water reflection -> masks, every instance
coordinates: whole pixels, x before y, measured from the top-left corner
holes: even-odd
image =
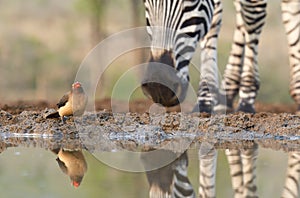
[[[221,141],[213,142],[194,143],[191,151],[197,151],[198,155],[192,156],[192,160],[198,158],[198,172],[191,169],[189,160],[191,156],[188,151],[184,152],[179,152],[172,150],[155,150],[158,152],[152,152],[155,148],[139,145],[135,148],[139,149],[142,148],[143,152],[141,153],[140,160],[145,170],[151,170],[146,172],[143,176],[148,183],[148,190],[144,185],[144,189],[149,197],[246,197],[251,195],[253,197],[267,197],[262,195],[262,185],[257,178],[265,177],[268,182],[272,183],[274,179],[278,180],[277,173],[273,171],[270,175],[264,175],[264,171],[258,171],[259,167],[257,163],[261,156],[258,147],[264,146],[258,141]],[[67,175],[71,179],[73,186],[78,187],[83,180],[85,185],[78,189],[84,189],[93,183],[100,183],[100,178],[97,173],[103,171],[100,169],[90,168],[91,161],[86,160],[85,144],[84,146],[78,138],[69,138],[65,139],[61,138],[45,138],[5,137],[7,138],[0,138],[0,145],[1,153],[5,153],[8,148],[13,147],[23,148],[27,147],[42,148],[55,154],[51,154],[53,164],[55,164],[57,172],[59,173],[58,165],[62,172]],[[299,197],[300,161],[300,151],[291,149],[288,153],[287,161],[281,161],[286,165],[286,176],[280,178],[281,189],[275,189],[281,194],[268,194],[268,197]],[[224,149],[226,154],[230,174],[230,178],[225,177],[223,174],[217,173],[217,167],[220,162],[218,156]],[[216,185],[217,181],[224,177],[226,185],[231,182],[231,194],[228,195],[217,189],[222,189],[222,185]],[[175,160],[163,167],[152,170],[153,165],[163,159],[165,160],[168,158]],[[127,197],[145,197],[145,194],[131,193],[130,192]],[[119,149],[121,140],[119,139],[116,148],[106,152],[112,152],[111,155]],[[119,181],[114,181],[119,188],[124,185],[124,179]],[[86,180],[87,175],[95,175],[95,178]],[[126,185],[129,185],[138,188],[136,183],[132,182]],[[124,150],[128,145],[125,141],[122,145]],[[275,164],[268,164],[267,169],[277,165]],[[197,173],[198,182],[192,179]],[[107,175],[104,182],[114,175]],[[106,187],[102,187],[104,191],[112,184],[107,185]],[[103,150],[93,150],[93,152],[103,152]],[[123,197],[126,197],[126,190],[125,188]],[[73,197],[81,197],[75,193]],[[94,186],[95,190],[101,186]],[[29,160],[31,165],[35,163]],[[3,174],[0,166],[0,174]],[[56,158],[57,164],[53,163]],[[124,175],[128,178],[128,173]],[[108,195],[102,197],[111,197]]]
[[[62,172],[69,176],[74,187],[79,187],[82,180],[87,170],[87,164],[84,156],[82,152],[82,150],[66,150],[63,148],[58,148],[60,149],[55,149],[51,151],[57,155],[57,156],[56,160]]]
[[[185,152],[177,158],[174,162],[162,168],[148,172],[146,172],[150,187],[149,197],[153,198],[160,197],[197,197],[189,180],[187,171],[188,169],[188,160],[187,153]],[[256,184],[255,180],[256,176],[255,171],[256,167],[257,149],[257,144],[253,144],[252,148],[237,150],[239,149],[227,149],[226,151],[230,168],[230,171],[234,193],[234,197],[257,197],[256,190]],[[199,151],[199,187],[198,191],[199,197],[216,197],[216,188],[215,181],[216,173],[217,151],[212,143],[205,142],[201,144]],[[141,158],[147,171],[148,166],[152,166],[153,161],[158,161],[170,155],[176,156],[175,152],[162,150],[160,152],[156,152],[155,155],[142,155]]]
[[[149,154],[141,154],[141,159],[145,167],[145,170],[149,170],[156,163],[166,158],[171,158],[176,160],[164,167],[149,171],[146,172],[147,177],[150,187],[149,193],[149,197],[153,198],[158,197],[196,197],[192,186],[188,178],[187,170],[188,168],[188,159],[187,152],[185,152],[179,156],[175,153],[171,151],[165,150],[159,150],[156,152],[152,152]]]
[[[205,142],[201,144],[199,151],[199,197],[215,197],[216,193],[215,184],[216,171],[217,155],[217,151],[214,147],[214,145],[210,143]]]
[[[257,144],[253,144],[253,148],[241,149],[226,149],[225,153],[227,157],[230,169],[231,180],[232,182],[232,187],[234,191],[234,197],[238,198],[239,197],[258,197],[257,193],[256,174],[256,162],[258,154],[258,148]]]
[[[196,197],[196,193],[195,193],[188,177],[188,160],[187,153],[185,152],[174,160],[175,161],[167,166],[146,173],[150,188],[149,193],[149,197],[154,198],[158,197],[162,198],[173,197]],[[257,193],[256,172],[256,162],[258,155],[258,145],[254,142],[252,148],[232,149],[226,149],[225,151],[228,161],[230,171],[233,194],[234,198],[255,197],[260,197]],[[216,179],[217,151],[213,143],[205,142],[201,144],[199,151],[199,186],[198,191],[199,197],[216,197],[216,187],[215,183]],[[300,167],[300,152],[290,152],[288,155],[288,164],[286,172],[285,183],[281,197],[284,198],[295,198],[299,197]],[[154,155],[147,155],[147,159],[142,154],[141,158],[146,169],[155,161],[170,155],[176,155],[175,152],[162,150]]]
[[[299,192],[300,168],[300,152],[292,152],[288,154],[288,165],[286,173],[285,183],[281,198],[282,197],[284,198],[287,197],[291,197],[295,198],[300,196]]]

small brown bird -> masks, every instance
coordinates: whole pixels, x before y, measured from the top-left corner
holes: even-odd
[[[71,151],[60,148],[60,149],[53,150],[51,151],[57,154],[56,162],[57,161],[59,166],[63,173],[67,174],[70,178],[73,186],[77,188],[78,187],[79,187],[86,171],[87,171],[87,164],[83,154],[81,150],[77,150]]]
[[[57,104],[58,108],[57,112],[52,113],[46,116],[46,118],[54,118],[61,117],[63,124],[65,120],[65,116],[72,116],[70,115],[76,116],[80,116],[84,113],[87,103],[88,100],[86,95],[81,84],[82,83],[76,82],[72,84],[72,89],[63,96]]]

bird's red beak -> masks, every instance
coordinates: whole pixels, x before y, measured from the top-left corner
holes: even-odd
[[[72,185],[77,188],[78,186],[79,188],[80,184],[79,182],[74,181],[73,180]]]
[[[82,85],[78,82],[74,83],[73,87],[76,88],[80,88],[81,86]]]

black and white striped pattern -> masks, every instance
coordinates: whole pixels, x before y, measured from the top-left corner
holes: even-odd
[[[300,152],[290,152],[288,158],[288,164],[287,168],[285,185],[283,190],[281,198],[298,198],[300,194]]]
[[[259,78],[257,58],[258,51],[257,51],[260,33],[265,22],[267,1],[265,0],[235,0],[234,2],[237,14],[236,15],[236,28],[234,32],[234,40],[228,62],[224,74],[224,79],[222,83],[226,93],[226,104],[228,108],[232,109],[232,104],[235,96],[236,96],[238,92],[240,97],[238,110],[249,112],[255,112],[253,107],[259,86]]]
[[[147,178],[150,186],[149,193],[149,198],[171,198],[180,197],[195,198],[196,196],[193,188],[188,178],[188,172],[187,174],[188,166],[188,159],[187,152],[182,153],[179,157],[176,158],[177,154],[171,151],[161,150],[157,150],[153,153],[148,154],[142,154],[141,158],[145,168],[148,171],[150,167],[152,168],[156,168],[151,166],[156,163],[171,156],[174,161],[167,165],[162,167],[159,167],[153,170],[146,172]]]
[[[151,54],[153,57],[158,59],[162,55],[164,51],[169,51],[173,54],[175,66],[174,66],[177,71],[187,79],[188,77],[187,68],[200,38],[203,38],[205,34],[209,31],[213,14],[214,5],[213,1],[189,0],[145,0],[147,26],[147,30],[151,38],[152,43]]]
[[[238,149],[226,149],[225,152],[226,153],[229,165],[232,184],[232,188],[234,193],[234,197],[237,198],[254,197],[252,198],[259,197],[257,192],[256,179],[257,176],[256,171],[256,166],[257,154],[258,148],[256,143],[253,148],[237,150]],[[205,146],[206,148],[201,147],[199,151],[200,168],[199,175],[199,197],[216,197],[215,190],[215,181],[217,152],[211,144],[209,147]],[[282,193],[281,198],[298,198],[300,194],[300,152],[290,152],[288,155],[288,163],[286,171],[285,184]],[[202,143],[203,145],[208,143]]]
[[[147,30],[152,40],[151,57],[152,61],[161,61],[166,54],[173,59],[161,63],[168,64],[176,69],[176,74],[181,80],[183,84],[187,84],[189,80],[188,66],[193,55],[198,42],[201,38],[201,59],[202,63],[201,74],[201,78],[198,95],[198,103],[194,110],[199,111],[206,111],[210,112],[216,101],[216,94],[218,89],[217,70],[217,59],[216,55],[217,45],[217,39],[221,23],[221,19],[222,9],[220,1],[216,0],[212,1],[204,0],[144,0],[146,10]],[[224,79],[222,83],[225,90],[220,96],[224,95],[219,102],[232,110],[234,97],[239,93],[240,100],[238,110],[246,112],[255,112],[254,108],[254,104],[260,82],[259,83],[258,63],[257,61],[259,37],[265,22],[267,1],[265,0],[234,0],[237,13],[236,17],[237,25],[234,34],[234,41],[231,52],[224,74]],[[300,13],[300,0],[282,0],[282,15],[287,35],[289,46],[289,53],[291,69],[291,95],[300,107]],[[226,152],[231,169],[233,186],[236,197],[245,196],[256,197],[255,172],[257,153],[257,148],[243,151],[233,150]],[[204,194],[205,188],[200,187],[199,191]],[[210,179],[208,186],[213,186]],[[211,169],[214,167],[207,165]],[[203,164],[199,166],[207,166]]]
[[[196,196],[193,188],[188,178],[188,171],[187,173],[188,167],[188,159],[187,152],[184,152],[176,161],[173,168],[174,170],[174,175],[172,185],[172,196],[170,197],[178,197],[195,198]]]
[[[221,25],[222,6],[219,0],[210,1],[206,0],[145,0],[147,25],[147,29],[152,41],[151,55],[154,61],[159,60],[167,51],[173,59],[170,63],[177,70],[177,75],[185,85],[189,82],[188,66],[197,45],[197,42],[201,39],[202,52],[201,57],[202,66],[201,71],[201,80],[199,84],[198,99],[198,108],[194,110],[207,111],[211,111],[211,106],[215,104],[218,90],[217,65],[217,58],[216,54],[218,33]],[[225,105],[227,108],[232,109],[234,99],[238,93],[240,96],[238,110],[246,112],[255,112],[254,105],[260,83],[258,69],[257,52],[260,34],[265,23],[267,0],[235,0],[234,3],[237,11],[236,18],[236,26],[232,48],[224,74],[224,78],[222,84],[225,90],[220,95],[220,106]],[[299,106],[300,111],[300,0],[282,0],[282,17],[287,36],[289,51],[289,58],[291,73],[290,94]]]
[[[257,57],[258,54],[257,49],[260,34],[265,21],[267,0],[234,0],[237,13],[236,18],[237,26],[234,33],[234,42],[232,45],[231,53],[224,74],[224,79],[221,86],[225,88],[225,93],[220,94],[226,95],[225,99],[221,97],[220,103],[226,105],[226,109],[233,109],[233,101],[238,92],[240,98],[237,110],[247,112],[255,112],[254,105],[255,100],[259,86],[259,79]],[[300,0],[282,0],[282,17],[287,36],[289,48],[289,57],[291,72],[290,94],[298,105],[298,110],[300,110]],[[237,150],[231,150],[226,152],[231,169],[232,181],[235,192],[235,197],[256,196],[255,174],[245,174],[245,169],[248,169],[250,173],[255,171],[255,163],[257,156],[257,149],[247,151],[249,155],[246,159],[244,154]],[[299,177],[296,173],[294,180],[288,177],[283,197],[298,197],[299,185]],[[287,183],[291,184],[292,180],[295,184],[290,191],[295,195],[288,194],[288,190]],[[289,165],[287,172],[295,172]],[[296,157],[289,156],[289,163]],[[248,157],[249,161],[244,162]]]
[[[217,58],[217,45],[219,32],[221,27],[222,13],[222,6],[220,0],[214,0],[215,3],[213,17],[211,27],[209,31],[201,41],[201,63],[200,78],[198,94],[198,106],[195,107],[194,111],[197,111],[197,107],[199,111],[210,112],[212,111],[217,102],[219,82],[218,77],[219,71],[218,73]]]
[[[146,172],[148,181],[150,186],[149,193],[149,197],[153,198],[196,197],[196,194],[188,177],[188,159],[187,152],[185,152],[169,164],[160,168]],[[257,145],[255,144],[253,148],[237,150],[238,149],[226,149],[225,152],[228,157],[233,194],[235,198],[258,197],[256,182],[256,173]],[[199,193],[197,197],[206,198],[212,198],[216,197],[216,188],[215,181],[218,150],[216,150],[213,143],[202,142],[199,151]],[[285,183],[282,193],[281,198],[299,198],[300,178],[300,152],[290,152],[288,155],[288,163],[286,172]],[[142,162],[147,170],[156,163],[171,156],[174,157],[178,155],[170,151],[162,150],[158,150],[155,154],[146,155],[142,154]]]
[[[290,93],[292,97],[298,106],[298,111],[300,111],[300,0],[282,0],[281,6],[282,10],[282,18],[286,33],[288,42],[289,52],[289,62],[291,70],[290,74],[291,78],[290,85]]]
[[[164,64],[168,64],[176,70],[176,74],[181,80],[182,84],[188,84],[189,80],[189,71],[188,67],[200,39],[203,39],[201,43],[202,49],[202,63],[200,88],[198,95],[198,104],[195,109],[197,111],[200,106],[200,111],[212,111],[211,106],[215,104],[216,102],[218,82],[217,77],[217,55],[216,51],[217,47],[217,38],[221,23],[221,16],[222,10],[220,0],[144,0],[146,10],[147,30],[151,39],[151,56],[150,60],[153,62],[160,62]],[[164,61],[166,54],[174,60]],[[187,90],[187,85],[183,87]]]
[[[199,150],[199,190],[198,188],[199,196],[201,198],[212,198],[216,197],[216,187],[215,183],[216,171],[217,155],[217,151],[214,147],[214,145],[206,142],[203,142]]]
[[[241,150],[233,149],[228,149],[224,152],[226,153],[230,169],[230,173],[232,182],[232,186],[234,191],[234,197],[236,198],[247,197],[258,197],[257,193],[256,178],[256,162],[258,154],[257,155],[258,150],[257,145],[256,146],[250,149]]]
[[[225,104],[226,104],[226,109],[233,109],[233,103],[235,96],[239,93],[240,100],[239,98],[238,110],[246,112],[255,112],[254,105],[255,100],[259,86],[259,79],[257,57],[258,54],[257,49],[260,34],[265,21],[267,0],[236,0],[234,3],[237,11],[236,20],[237,26],[234,33],[234,42],[232,45],[231,53],[224,74],[224,79],[221,86],[225,88],[225,93],[222,94],[227,96],[219,102]],[[289,55],[291,71],[291,76],[290,91],[291,95],[298,105],[300,111],[300,25],[300,0],[283,0],[281,5],[283,22],[285,27],[289,46]],[[239,155],[240,151],[236,150],[231,150],[226,153],[231,167],[232,173],[236,177],[232,177],[233,186],[237,198],[242,192],[245,197],[245,189],[247,190],[246,195],[255,196],[256,189],[253,175],[248,186],[244,179],[245,175],[236,173],[243,173],[246,166],[251,165],[254,169],[257,156],[257,152],[254,149],[253,156],[249,156],[249,159],[254,159],[247,164],[241,163],[244,157]]]
[[[257,197],[256,177],[256,173],[257,145],[252,148],[243,150],[231,149],[227,149],[225,152],[227,156],[229,165],[233,191],[235,198],[250,197]],[[216,197],[216,188],[215,184],[216,170],[217,152],[213,145],[204,142],[201,145],[199,152],[199,197],[206,198],[212,198]]]
[[[261,31],[265,22],[267,0],[236,0],[234,1],[237,13],[236,18],[236,28],[234,34],[234,41],[232,45],[231,53],[224,74],[224,79],[221,86],[224,87],[225,91],[222,95],[226,95],[226,100],[219,101],[227,106],[227,109],[232,109],[235,96],[239,93],[239,103],[238,110],[248,112],[255,112],[254,105],[255,100],[259,86],[259,78],[257,58],[258,55],[257,48]],[[285,28],[288,42],[289,52],[289,59],[291,71],[290,94],[297,104],[300,111],[300,0],[282,0],[281,6],[283,23]]]

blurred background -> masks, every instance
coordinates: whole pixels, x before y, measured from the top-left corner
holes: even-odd
[[[38,100],[57,101],[70,87],[75,78],[78,68],[91,49],[104,39],[118,32],[131,28],[145,25],[144,9],[142,0],[67,0],[63,1],[55,0],[48,1],[44,0],[0,0],[0,97],[1,103],[19,100]],[[271,103],[292,103],[289,94],[289,70],[287,52],[287,44],[280,13],[280,0],[269,1],[267,21],[262,33],[259,48],[259,66],[261,78],[261,87],[258,98],[259,101]],[[149,54],[142,50],[138,52],[132,53],[120,57],[112,63],[101,78],[99,89],[96,94],[96,100],[110,96],[115,83],[123,73],[132,67],[147,60]],[[235,21],[235,12],[232,1],[223,1],[224,6],[223,21],[219,42],[219,67],[221,74],[226,64],[231,45]],[[191,68],[191,82],[195,90],[198,86],[199,74],[195,68]],[[193,60],[194,64],[199,65],[200,55],[198,49]],[[144,98],[142,91],[138,89],[132,98]],[[122,91],[114,95],[117,99],[122,99]]]

